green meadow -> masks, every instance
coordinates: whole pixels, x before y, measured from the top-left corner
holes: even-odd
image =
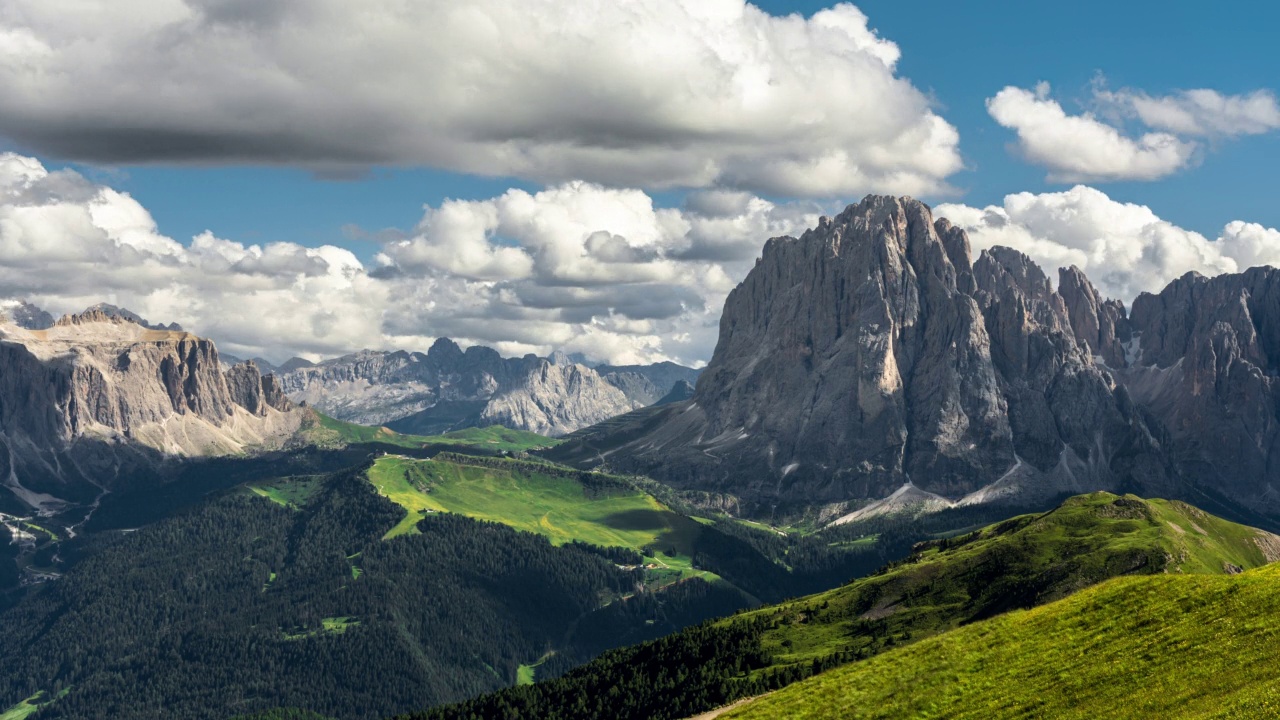
[[[657,573],[668,571],[673,580],[694,575],[715,577],[690,568],[693,546],[701,527],[698,523],[667,508],[651,496],[611,476],[567,471],[544,463],[492,460],[477,462],[455,455],[428,460],[389,455],[379,458],[368,471],[369,481],[386,497],[406,509],[406,518],[387,533],[386,539],[417,531],[416,525],[428,514],[446,512],[504,524],[519,530],[544,535],[556,546],[576,541],[602,546],[629,548],[649,557]]]
[[[341,421],[313,411],[312,425],[304,431],[316,444],[381,444],[410,448],[449,447],[486,449],[496,451],[520,452],[557,445],[558,440],[533,433],[496,426],[481,428],[470,428],[441,435],[427,436],[401,434],[384,427],[372,427]]]
[[[25,720],[36,713],[44,707],[63,697],[69,692],[69,688],[63,690],[54,698],[48,698],[47,694],[43,691],[38,692],[0,713],[0,720]]]

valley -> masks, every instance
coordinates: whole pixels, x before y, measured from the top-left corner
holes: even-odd
[[[1266,358],[1274,330],[1266,301],[1215,311],[1234,292],[1269,298],[1270,272],[1181,280],[1125,309],[1100,297],[1078,269],[1062,269],[1057,290],[1025,254],[993,246],[971,262],[967,235],[911,198],[870,197],[799,238],[776,238],[727,303],[716,353],[704,373],[670,363],[592,366],[562,353],[516,358],[438,338],[429,352],[364,351],[320,362],[224,362],[212,342],[108,304],[50,321],[29,307],[0,325],[0,430],[8,479],[0,498],[0,703],[9,718],[220,718],[678,720],[696,717],[998,717],[1034,714],[1043,696],[1097,715],[1129,689],[1156,715],[1203,696],[1234,713],[1271,701],[1257,674],[1228,672],[1226,655],[1209,656],[1184,692],[1126,682],[1120,664],[1177,673],[1182,650],[1206,644],[1211,605],[1226,614],[1217,627],[1257,663],[1272,630],[1223,598],[1260,593],[1280,552],[1280,520],[1266,485],[1275,423]],[[1078,683],[1050,692],[1071,659],[1085,664]],[[1186,431],[1196,423],[1212,429],[1226,455]]]
[[[569,469],[528,454],[557,441],[507,428],[470,429],[439,436],[412,436],[346,423],[309,411],[293,448],[270,456],[193,461],[169,483],[109,494],[77,537],[50,536],[29,547],[15,544],[28,584],[10,588],[0,615],[0,697],[62,693],[41,709],[41,717],[80,717],[92,707],[113,707],[134,717],[225,717],[246,710],[299,705],[336,717],[381,717],[557,675],[613,647],[654,638],[782,595],[792,583],[824,585],[879,565],[889,551],[870,536],[848,545],[798,531],[788,535],[725,517],[691,516],[677,495],[661,491],[648,480]],[[129,663],[63,667],[55,659],[71,647]],[[276,667],[270,689],[254,678],[254,668]],[[432,628],[459,627],[461,642],[435,636]],[[34,521],[5,517],[29,539]],[[57,566],[42,577],[41,559]],[[366,669],[351,675],[352,661]]]

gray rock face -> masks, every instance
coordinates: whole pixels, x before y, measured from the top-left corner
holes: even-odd
[[[87,309],[84,313],[95,313],[110,318],[118,319],[134,323],[146,328],[158,330],[182,331],[181,325],[172,322],[166,325],[150,323],[145,319],[130,310],[106,303],[99,303]]]
[[[726,300],[716,351],[690,400],[636,416],[634,424],[612,422],[597,432],[583,431],[552,454],[558,459],[648,473],[679,486],[737,494],[756,510],[884,499],[907,485],[950,502],[1038,501],[1070,491],[1169,485],[1167,466],[1139,412],[1105,369],[1095,366],[1089,348],[1077,342],[1068,303],[1025,255],[1002,247],[985,252],[971,265],[967,236],[944,220],[934,221],[927,206],[908,198],[869,197],[800,237],[770,239],[755,267]]]
[[[664,405],[692,399],[696,392],[695,387],[687,381],[681,380],[675,383],[667,394],[658,400],[654,405]]]
[[[982,254],[974,266],[978,297],[992,341],[992,356],[1006,403],[1020,469],[999,482],[982,488],[968,500],[977,502],[1006,498],[1022,501],[1043,499],[1053,493],[1078,492],[1099,489],[1140,489],[1147,494],[1169,495],[1174,485],[1171,468],[1140,411],[1134,408],[1126,389],[1117,385],[1110,371],[1094,363],[1089,340],[1077,338],[1065,298],[1053,290],[1043,272],[1024,255],[1011,249],[998,247]]]
[[[224,373],[233,401],[253,414],[266,417],[271,409],[286,412],[292,408],[292,404],[282,391],[274,374],[263,375],[255,361],[251,360],[231,366]]]
[[[432,434],[472,426],[499,425],[551,435],[561,435],[655,402],[665,393],[654,384],[670,377],[697,377],[697,371],[669,363],[647,366],[608,368],[604,373],[575,362],[562,352],[545,359],[530,355],[522,358],[503,358],[491,348],[475,346],[463,351],[455,342],[442,337],[425,353],[364,351],[314,365],[300,365],[278,373],[282,389],[294,401],[303,402],[339,419],[371,425],[386,425],[400,432]]]
[[[96,307],[83,313],[62,318],[49,329],[30,330],[9,322],[0,328],[0,441],[5,446],[0,481],[26,500],[40,504],[39,493],[55,495],[64,482],[108,484],[123,474],[125,460],[136,461],[140,452],[161,459],[171,456],[200,456],[239,453],[255,447],[274,447],[294,433],[300,421],[271,379],[263,379],[252,366],[241,366],[224,375],[214,343],[181,331],[150,329]]]
[[[54,319],[50,313],[24,300],[18,300],[0,304],[0,314],[7,316],[8,320],[19,327],[27,329],[47,329],[53,325]]]
[[[1280,508],[1280,426],[1280,270],[1264,267],[1208,279],[1192,272],[1173,282],[1157,295],[1143,294],[1135,300],[1130,321],[1134,334],[1140,338],[1140,356],[1132,367],[1116,374],[1131,390],[1134,400],[1152,409],[1172,437],[1173,451],[1188,477],[1230,498],[1275,514]]]
[[[509,371],[500,381],[497,389],[488,400],[480,414],[478,425],[500,425],[555,436],[559,436],[635,409],[638,405],[629,399],[623,391],[608,382],[592,369],[580,364],[557,364],[532,356],[525,356],[516,367],[507,366],[503,369]]]
[[[1059,269],[1059,292],[1067,305],[1072,330],[1078,342],[1087,345],[1093,355],[1100,357],[1107,366],[1113,368],[1124,368],[1129,365],[1125,346],[1132,341],[1132,333],[1123,303],[1116,300],[1103,300],[1083,272],[1075,266]]]
[[[649,365],[636,365],[622,366],[600,365],[594,368],[606,381],[622,390],[629,399],[644,406],[655,404],[663,398],[676,383],[683,382],[694,385],[702,371],[669,362],[661,362]]]

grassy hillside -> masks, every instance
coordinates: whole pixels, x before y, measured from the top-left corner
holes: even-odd
[[[220,457],[190,460],[173,466],[174,474],[160,486],[141,481],[136,487],[123,487],[105,496],[89,522],[78,531],[84,534],[145,526],[200,503],[213,494],[250,482],[263,490],[273,485],[287,496],[291,491],[278,478],[321,475],[366,462],[375,452],[390,451],[427,457],[443,452],[460,452],[477,455],[519,454],[529,449],[554,444],[556,440],[530,433],[499,427],[472,429],[440,436],[418,436],[402,435],[383,428],[374,428],[342,422],[312,411],[288,449],[255,457]],[[66,522],[79,522],[81,515]]]
[[[773,657],[770,668],[798,666],[838,654],[871,655],[889,647],[1013,609],[1037,606],[1115,576],[1164,572],[1222,574],[1263,565],[1276,540],[1275,536],[1211,516],[1183,502],[1096,493],[1072,498],[1050,513],[1017,517],[965,536],[922,544],[915,555],[880,574],[837,589],[749,613],[743,618],[778,618],[782,620],[762,637],[762,648]]]
[[[1280,567],[1270,566],[1231,576],[1159,576],[1116,579],[1053,604],[976,623],[866,661],[839,668],[724,714],[723,719],[753,720],[847,718],[1082,718],[1259,718],[1280,716],[1280,682],[1273,667],[1280,634]]]
[[[620,478],[559,468],[546,463],[471,457],[445,453],[427,461],[389,454],[377,459],[368,472],[369,480],[381,494],[406,509],[406,517],[387,533],[387,538],[417,532],[417,522],[431,513],[454,513],[481,520],[503,523],[516,529],[545,536],[558,546],[575,541],[606,547],[622,547],[646,557],[646,564],[657,566],[669,581],[692,576],[715,577],[691,568],[694,546],[702,527],[692,519],[676,513]]]
[[[1009,611],[1048,603],[1105,580],[1124,575],[1227,573],[1260,566],[1280,548],[1280,538],[1216,518],[1183,503],[1097,493],[1073,498],[1049,513],[1018,517],[963,536],[922,544],[910,558],[841,588],[748,612],[639,647],[611,652],[557,680],[508,690],[454,707],[423,713],[422,718],[517,717],[605,719],[684,718],[736,700],[785,686],[825,670],[873,657],[892,649]]]
[[[341,421],[314,411],[300,434],[307,441],[318,445],[335,444],[376,444],[397,446],[407,448],[475,448],[495,451],[520,452],[551,447],[558,444],[558,440],[533,433],[497,426],[481,428],[471,428],[441,435],[425,436],[398,433],[386,427],[372,427]]]

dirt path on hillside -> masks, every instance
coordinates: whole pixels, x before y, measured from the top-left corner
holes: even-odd
[[[687,719],[688,720],[713,720],[721,716],[722,714],[765,696],[761,695],[741,699],[731,704]]]

